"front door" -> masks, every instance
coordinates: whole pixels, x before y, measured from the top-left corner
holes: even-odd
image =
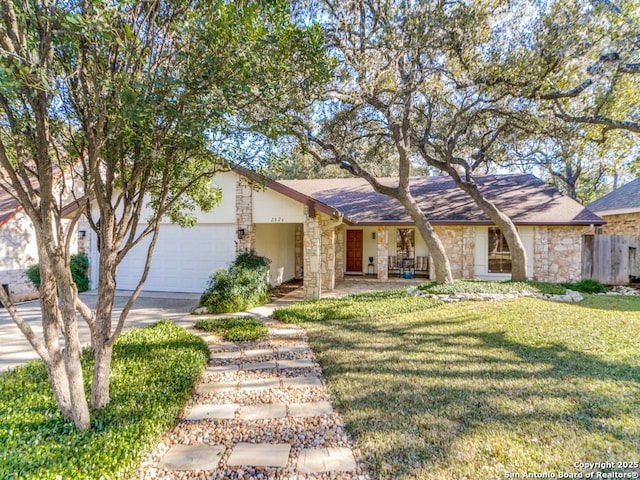
[[[346,272],[363,272],[363,267],[362,259],[363,251],[363,230],[346,230]]]

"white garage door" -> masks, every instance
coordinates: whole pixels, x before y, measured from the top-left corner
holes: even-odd
[[[233,225],[198,225],[192,228],[182,228],[177,225],[161,225],[159,236],[153,254],[150,270],[143,289],[147,291],[183,292],[202,293],[206,287],[209,278],[215,270],[228,267],[235,257],[235,229]],[[147,239],[129,252],[119,267],[117,274],[117,288],[121,290],[131,290],[135,288],[143,269],[149,240]]]

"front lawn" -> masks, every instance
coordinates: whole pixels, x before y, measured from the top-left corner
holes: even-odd
[[[165,320],[151,327],[131,330],[121,336],[115,345],[111,381],[111,403],[101,411],[93,414],[91,431],[78,433],[72,423],[65,421],[59,413],[49,387],[43,362],[34,362],[0,376],[0,478],[9,480],[26,479],[103,479],[128,478],[140,458],[152,445],[160,434],[171,427],[189,397],[210,353],[205,341]],[[86,355],[83,362],[86,385],[91,381],[91,360]]]
[[[640,298],[589,296],[580,304],[564,304],[529,298],[492,302],[466,302],[454,304],[426,304],[423,309],[397,307],[403,303],[380,295],[347,299],[342,309],[338,300],[295,305],[275,312],[278,318],[303,323],[326,376],[335,405],[355,437],[358,453],[378,478],[463,479],[506,479],[511,474],[538,473],[577,473],[575,462],[637,462],[640,449]],[[352,315],[333,315],[347,311]]]

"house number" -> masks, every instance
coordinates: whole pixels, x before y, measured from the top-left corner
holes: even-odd
[[[274,223],[282,223],[286,220],[282,217],[272,217],[271,222]]]

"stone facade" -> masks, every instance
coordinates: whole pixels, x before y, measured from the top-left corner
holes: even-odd
[[[452,275],[454,279],[465,278],[474,278],[475,238],[475,229],[473,226],[453,225],[435,225],[434,229],[442,242],[449,259]],[[435,271],[430,272],[431,278],[435,275]],[[434,262],[430,260],[430,266]]]
[[[335,279],[338,281],[344,279],[344,273],[345,267],[344,263],[345,253],[345,230],[344,226],[338,226],[335,231],[335,244],[336,248],[335,259]]]
[[[236,186],[236,229],[237,233],[236,248],[236,255],[255,250],[255,234],[253,226],[252,198],[253,188],[250,182],[245,177],[239,177]],[[243,231],[243,235],[239,234]]]
[[[618,235],[640,235],[640,212],[633,213],[629,213],[613,215],[602,215],[602,218],[607,221],[607,224],[603,226],[603,234]]]
[[[305,220],[303,227],[304,234],[303,241],[304,274],[303,281],[303,290],[305,299],[315,299],[320,298],[321,290],[321,231],[319,219],[317,214],[312,217],[310,216],[309,208],[304,206]]]
[[[582,233],[580,227],[564,226],[535,226],[534,231],[534,263],[533,280],[556,283],[574,281],[581,279]]]
[[[320,222],[321,232],[321,290],[333,290],[335,286],[336,252],[336,228],[332,224],[336,223],[328,218],[322,218]]]
[[[299,279],[303,277],[303,247],[304,229],[302,224],[295,224],[295,248],[295,278]]]
[[[389,252],[388,243],[389,235],[388,228],[381,226],[377,228],[376,236],[377,242],[377,278],[384,281],[388,279],[388,256]]]

